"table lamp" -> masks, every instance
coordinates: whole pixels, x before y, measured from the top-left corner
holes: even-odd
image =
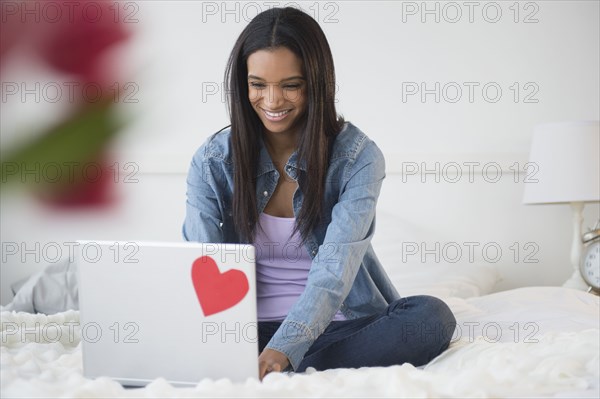
[[[583,218],[582,213],[585,203],[596,202],[600,201],[600,121],[575,121],[571,122],[545,123],[535,126],[532,141],[529,162],[537,165],[537,172],[532,178],[535,182],[525,183],[523,204],[552,204],[569,203],[573,212],[573,238],[571,252],[571,260],[574,271],[572,276],[562,286],[580,289],[588,289],[579,272],[579,264],[581,253],[582,243],[581,239]]]

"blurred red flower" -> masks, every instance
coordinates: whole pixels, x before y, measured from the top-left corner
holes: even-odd
[[[119,7],[118,3],[106,1],[95,1],[85,0],[76,2],[58,2],[62,17],[55,23],[48,22],[42,27],[43,33],[36,42],[39,52],[50,65],[60,71],[71,74],[79,75],[84,82],[96,82],[102,84],[110,79],[112,71],[105,71],[101,59],[109,48],[126,40],[129,36],[129,32],[119,18],[115,18],[115,7]]]
[[[120,2],[81,0],[77,1],[53,2],[37,1],[2,2],[2,37],[0,43],[0,52],[3,62],[12,48],[22,45],[26,46],[58,72],[71,76],[82,84],[91,83],[98,84],[104,91],[100,99],[90,100],[81,95],[76,96],[70,117],[55,125],[47,127],[37,139],[6,154],[2,163],[3,177],[10,170],[10,177],[14,183],[21,174],[18,169],[31,170],[42,165],[97,164],[100,171],[100,177],[96,179],[75,179],[64,177],[53,182],[34,183],[34,192],[38,198],[54,206],[96,206],[109,204],[113,200],[111,179],[113,175],[107,153],[110,142],[123,126],[115,121],[116,100],[112,98],[113,90],[104,90],[114,86],[121,78],[116,66],[106,62],[107,52],[115,46],[126,41],[131,35],[119,18]]]

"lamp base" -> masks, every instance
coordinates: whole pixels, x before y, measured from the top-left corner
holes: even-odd
[[[573,230],[571,252],[571,263],[573,271],[572,276],[562,285],[565,287],[583,290],[587,290],[589,287],[582,278],[579,271],[579,265],[582,247],[581,236],[581,231],[583,220],[583,214],[584,202],[572,202],[570,204],[573,216],[572,223]]]
[[[581,276],[579,271],[575,271],[571,277],[561,286],[565,287],[570,288],[587,291],[589,288],[588,284],[585,282]]]

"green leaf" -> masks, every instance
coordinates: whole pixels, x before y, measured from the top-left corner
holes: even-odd
[[[44,183],[44,174],[45,168],[51,168],[54,177],[56,170],[61,170],[60,182],[64,183],[69,179],[73,179],[73,169],[81,170],[88,162],[94,162],[105,149],[110,141],[118,132],[123,127],[114,120],[112,109],[114,105],[110,99],[93,103],[88,103],[81,107],[68,119],[49,129],[36,140],[6,155],[1,163],[2,183]]]

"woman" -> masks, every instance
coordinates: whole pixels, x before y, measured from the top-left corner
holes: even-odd
[[[318,370],[341,367],[385,366],[409,362],[416,366],[425,364],[448,347],[456,322],[445,302],[430,296],[400,297],[376,257],[371,244],[375,228],[375,209],[385,171],[384,157],[376,144],[355,126],[337,115],[334,101],[335,79],[332,55],[324,34],[315,20],[295,8],[273,8],[256,16],[242,32],[231,53],[225,75],[231,126],[212,135],[194,155],[188,177],[187,212],[182,235],[189,241],[252,243],[256,248],[260,380],[271,371],[293,370],[299,372],[311,366]]]

